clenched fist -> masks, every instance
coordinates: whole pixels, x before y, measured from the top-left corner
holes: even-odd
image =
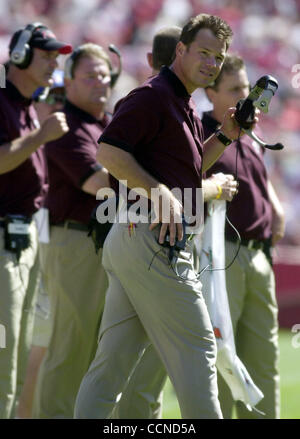
[[[42,143],[46,143],[58,139],[69,131],[69,127],[68,127],[65,114],[61,112],[56,112],[47,117],[43,122],[40,128],[40,131],[43,139]]]

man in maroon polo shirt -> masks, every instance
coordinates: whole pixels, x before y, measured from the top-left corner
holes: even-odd
[[[46,352],[51,334],[51,322],[50,307],[48,295],[43,285],[43,279],[41,279],[38,290],[34,314],[34,323],[31,350],[30,350],[26,375],[23,387],[18,403],[17,418],[32,418],[32,408],[35,389],[39,368]],[[42,87],[38,88],[33,95],[33,102],[40,124],[51,114],[62,110],[64,106],[65,94],[63,75],[63,70],[56,69],[53,73],[52,77],[54,82],[49,89]],[[42,265],[43,261],[40,257],[40,269],[41,273],[45,271]],[[41,225],[45,220],[45,211],[43,212]]]
[[[268,418],[278,418],[280,414],[279,375],[278,368],[278,338],[277,307],[274,277],[271,263],[270,246],[274,246],[284,233],[284,215],[282,207],[268,178],[263,159],[263,152],[261,147],[247,136],[243,136],[240,140],[226,150],[219,160],[208,170],[207,175],[218,172],[237,174],[239,184],[237,196],[227,206],[227,215],[230,221],[238,230],[242,240],[238,256],[234,263],[226,272],[227,290],[238,356],[242,360],[255,383],[263,391],[264,397],[257,407]],[[224,112],[242,98],[246,98],[249,92],[249,82],[243,60],[236,55],[227,55],[222,70],[213,87],[208,87],[205,92],[214,106],[212,113],[205,113],[202,119],[205,138],[211,136],[220,125]],[[229,389],[222,377],[218,375],[219,397],[223,414],[227,418],[231,417],[234,403]],[[227,264],[232,260],[237,249],[237,237],[233,229],[226,223],[225,239]],[[257,411],[249,412],[242,403],[237,403],[237,409],[239,418],[251,418],[262,417]]]
[[[56,57],[61,53],[68,53],[72,50],[71,46],[57,40],[53,33],[46,27],[40,24],[31,24],[13,34],[9,49],[10,58],[5,89],[0,89],[0,217],[1,249],[0,269],[1,285],[0,310],[0,322],[6,328],[6,348],[0,350],[0,418],[11,418],[14,414],[14,406],[24,380],[28,353],[31,344],[34,297],[37,283],[38,264],[37,253],[37,232],[31,219],[33,214],[43,205],[48,188],[45,157],[42,145],[63,135],[68,129],[64,115],[57,113],[46,119],[40,128],[31,101],[32,93],[40,86],[47,87],[51,85],[51,76],[57,65]]]
[[[196,280],[191,256],[193,244],[188,241],[184,252],[175,252],[170,265],[168,249],[161,246],[168,230],[170,247],[183,238],[182,205],[171,192],[171,188],[190,189],[194,194],[201,185],[202,171],[211,166],[231,140],[237,137],[239,130],[233,119],[235,109],[230,109],[225,116],[221,131],[209,139],[203,147],[203,139],[201,122],[196,115],[190,95],[197,87],[205,87],[217,77],[224,61],[232,31],[225,22],[217,17],[201,14],[189,21],[183,29],[180,40],[176,47],[176,56],[171,68],[164,67],[158,76],[151,78],[142,86],[134,90],[120,103],[112,121],[100,138],[101,143],[97,157],[117,180],[127,180],[128,186],[138,193],[151,199],[151,190],[156,189],[157,198],[154,202],[156,216],[160,223],[145,224],[115,223],[106,240],[103,251],[103,264],[110,280],[101,325],[99,346],[95,358],[81,384],[75,408],[75,417],[80,418],[109,418],[143,349],[148,346],[150,339],[158,352],[174,385],[183,418],[222,418],[218,397],[215,365],[216,355],[216,343],[208,314],[201,292],[201,283]],[[167,206],[169,218],[163,217],[163,207]],[[174,262],[179,272],[179,277],[174,268]]]
[[[134,404],[133,397],[130,408],[119,403],[117,413],[120,418],[162,418],[162,413],[163,387],[167,378],[167,374],[165,369],[152,344],[145,351],[126,388],[126,392],[130,393],[135,396],[135,400],[139,404]],[[174,59],[176,46],[180,38],[182,29],[177,26],[172,26],[168,27],[164,27],[155,34],[152,45],[152,52],[147,52],[147,59],[149,66],[152,70],[152,75],[157,75],[163,65],[170,66]],[[221,189],[222,193],[220,198],[230,201],[236,190],[236,183],[231,175],[218,174],[206,179],[202,180],[203,193],[204,201],[216,198],[219,194],[218,185]]]
[[[81,380],[95,353],[97,338],[107,285],[107,278],[101,263],[101,251],[96,255],[93,242],[87,236],[88,225],[92,211],[97,204],[96,195],[100,188],[109,186],[108,172],[96,161],[98,146],[97,140],[108,123],[105,107],[111,92],[111,66],[109,57],[102,47],[89,43],[78,47],[66,61],[64,77],[66,93],[66,103],[63,110],[70,130],[65,136],[46,145],[46,153],[48,162],[50,187],[47,202],[50,215],[51,230],[49,244],[41,244],[41,255],[43,259],[45,286],[50,299],[53,327],[48,349],[40,370],[33,413],[35,418],[72,418],[75,399]]]

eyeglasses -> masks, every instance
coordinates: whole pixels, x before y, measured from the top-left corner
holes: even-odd
[[[63,105],[65,102],[65,96],[60,94],[51,94],[47,96],[47,98],[43,101],[49,105],[52,105],[59,104],[59,103]]]

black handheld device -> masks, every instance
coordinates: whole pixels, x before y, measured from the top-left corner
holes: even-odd
[[[166,233],[164,243],[159,245],[178,251],[180,251],[185,249],[186,243],[188,236],[186,233],[186,223],[184,218],[182,218],[183,232],[183,236],[182,240],[176,240],[174,246],[171,246],[170,243],[170,236],[169,232]]]
[[[5,244],[5,248],[6,250],[16,254],[17,260],[19,260],[21,255],[22,251],[27,249],[30,245],[30,233],[29,229],[30,227],[31,219],[26,217],[22,215],[6,215],[5,220],[4,232]]]
[[[280,142],[272,145],[268,144],[261,139],[251,130],[251,126],[254,120],[255,114],[255,108],[260,109],[264,114],[268,112],[271,99],[274,95],[278,87],[278,83],[276,79],[270,75],[265,75],[259,79],[251,90],[247,98],[246,99],[242,99],[237,103],[236,108],[235,119],[247,135],[264,147],[273,150],[282,150],[284,147]]]

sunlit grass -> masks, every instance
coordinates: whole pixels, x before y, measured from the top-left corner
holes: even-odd
[[[280,341],[280,365],[281,387],[281,419],[300,419],[300,347],[298,348],[293,347],[292,342],[292,337],[296,335],[287,330],[280,330],[279,343]],[[165,387],[164,396],[164,400],[163,417],[166,419],[176,419],[181,418],[178,402],[172,385],[168,379]]]

